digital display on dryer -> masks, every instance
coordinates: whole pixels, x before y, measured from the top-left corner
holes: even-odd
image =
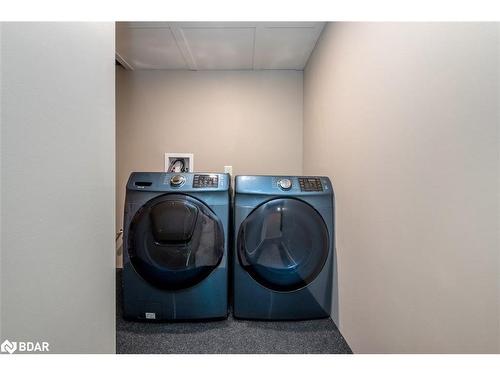
[[[308,192],[319,192],[323,191],[323,189],[320,178],[312,177],[299,177],[299,183],[301,191]]]

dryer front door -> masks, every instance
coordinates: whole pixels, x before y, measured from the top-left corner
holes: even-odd
[[[329,245],[328,229],[320,214],[310,205],[300,200],[291,198],[278,198],[266,202],[254,209],[242,223],[238,234],[237,245],[238,258],[241,265],[257,282],[270,289],[284,292],[297,290],[312,282],[321,271],[328,257]]]
[[[138,210],[132,220],[129,228],[128,245],[128,253],[132,264],[137,273],[151,284],[159,288],[170,290],[177,290],[191,287],[199,283],[205,278],[219,265],[224,253],[224,236],[222,223],[209,207],[197,199],[183,194],[166,194],[151,200]]]

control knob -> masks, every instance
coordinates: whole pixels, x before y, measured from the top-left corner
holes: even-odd
[[[185,178],[181,175],[173,175],[170,180],[170,184],[173,186],[179,186],[183,184],[185,182]]]
[[[278,185],[281,189],[285,190],[289,190],[292,186],[292,181],[290,179],[286,178],[285,179],[281,179],[278,181]]]

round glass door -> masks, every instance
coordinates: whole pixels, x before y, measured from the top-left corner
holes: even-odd
[[[318,212],[308,204],[296,199],[284,198],[269,201],[257,207],[242,223],[238,234],[237,247],[239,261],[243,268],[260,284],[270,289],[280,291],[291,291],[299,289],[313,281],[322,269],[328,256],[329,244],[328,230],[324,221]]]
[[[132,264],[136,271],[147,281],[155,286],[163,289],[176,290],[190,287],[198,283],[208,276],[218,265],[223,257],[224,247],[224,237],[222,224],[215,214],[204,204],[195,198],[180,194],[168,194],[153,199],[146,203],[135,215],[130,224],[128,240],[128,252]]]

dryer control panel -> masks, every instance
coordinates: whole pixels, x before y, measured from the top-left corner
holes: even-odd
[[[323,191],[322,183],[321,182],[320,178],[314,177],[300,177],[298,178],[301,191],[310,192],[319,192]]]
[[[236,176],[235,181],[235,193],[270,195],[290,196],[299,195],[333,195],[333,187],[328,177],[324,176],[289,176],[252,175],[254,176],[247,175],[245,176]]]

